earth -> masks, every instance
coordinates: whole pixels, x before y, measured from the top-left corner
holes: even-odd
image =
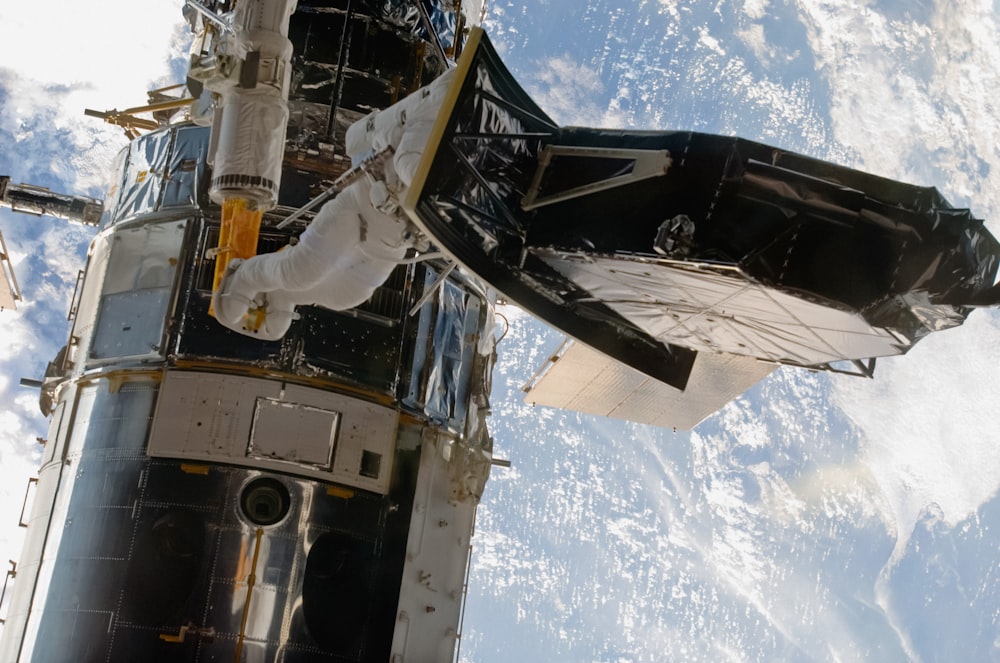
[[[512,460],[511,470],[495,469],[479,512],[461,652],[461,660],[630,661],[696,660],[771,661],[899,661],[1000,660],[1000,586],[996,556],[1000,510],[995,368],[1000,357],[1000,316],[977,310],[964,327],[926,339],[905,357],[879,361],[874,380],[781,369],[688,434],[526,405],[519,390],[562,338],[514,309],[494,380],[492,428],[500,456]],[[916,184],[937,186],[955,205],[968,206],[996,230],[997,195],[990,176],[1000,161],[995,145],[1000,114],[992,105],[1000,55],[990,36],[997,10],[967,3],[716,1],[491,2],[486,29],[514,74],[542,107],[562,124],[700,131],[736,135]]]

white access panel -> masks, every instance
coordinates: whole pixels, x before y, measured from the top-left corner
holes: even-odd
[[[192,371],[168,371],[164,376],[153,420],[148,452],[152,456],[227,463],[301,475],[385,494],[388,490],[398,419],[394,410],[354,398],[321,390],[270,380]]]
[[[339,412],[266,397],[257,397],[249,444],[247,450],[248,457],[264,460],[281,459],[328,471],[332,469],[338,422],[340,416]]]
[[[659,426],[689,430],[772,372],[777,366],[758,361],[752,358],[721,353],[698,353],[686,388],[682,391],[652,378],[581,343],[566,341],[524,389],[526,402]]]

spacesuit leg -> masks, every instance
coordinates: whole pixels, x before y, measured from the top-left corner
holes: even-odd
[[[299,243],[276,253],[257,256],[236,264],[234,269],[224,280],[212,303],[217,319],[231,329],[260,338],[280,338],[294,317],[294,306],[300,304],[316,304],[337,310],[350,308],[367,300],[404,256],[409,246],[404,223],[393,216],[382,213],[372,208],[370,200],[370,183],[361,181],[348,187],[322,209],[301,237]]]

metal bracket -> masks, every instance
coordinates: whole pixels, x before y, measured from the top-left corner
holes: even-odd
[[[522,210],[530,211],[540,207],[568,200],[666,174],[673,161],[668,150],[649,150],[546,145],[538,154],[538,166],[528,192],[521,201]],[[590,158],[629,159],[633,160],[633,168],[629,173],[544,196],[538,197],[542,177],[555,156],[575,158]]]
[[[234,30],[232,26],[232,20],[230,16],[220,15],[211,10],[201,3],[196,0],[186,0],[185,5],[193,9],[205,19],[213,24],[225,32],[232,34]]]
[[[869,358],[865,360],[853,359],[847,361],[857,370],[852,370],[845,368],[840,368],[834,364],[841,362],[830,362],[818,365],[816,368],[830,372],[850,376],[873,379],[876,362],[876,358]]]
[[[106,111],[98,111],[91,109],[83,110],[86,116],[103,119],[106,123],[122,127],[130,140],[140,136],[139,129],[150,131],[156,130],[163,125],[160,121],[137,117],[138,113],[165,111],[189,106],[196,99],[186,96],[181,98],[167,100],[127,109],[120,111],[113,109]]]

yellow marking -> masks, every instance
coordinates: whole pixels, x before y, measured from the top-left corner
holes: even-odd
[[[147,170],[141,170],[137,175],[137,180],[136,178],[137,183],[141,183],[144,182],[147,176],[148,172]]]
[[[188,626],[180,626],[179,633],[175,635],[164,633],[159,634],[159,638],[164,641],[170,643],[180,643],[184,642],[188,628]]]
[[[245,198],[228,198],[223,201],[221,223],[212,288],[213,294],[217,291],[225,274],[228,263],[233,258],[246,259],[256,255],[260,227],[264,209],[259,209]],[[210,305],[209,313],[214,316],[214,311]]]
[[[248,330],[254,332],[258,331],[266,319],[266,308],[253,307],[249,309],[244,317],[244,327]]]
[[[209,471],[209,465],[182,463],[179,468],[186,474],[208,475]]]
[[[355,491],[339,486],[327,486],[326,492],[328,495],[344,499],[350,499],[355,495]]]
[[[456,72],[446,95],[411,185],[402,204],[404,210],[417,226],[422,228],[423,224],[416,215],[416,206],[429,173],[434,156],[444,135],[446,127],[467,77],[484,32],[482,28],[476,27],[472,29],[456,68]]]
[[[256,540],[252,563],[248,580],[247,595],[243,610],[239,635],[234,657],[234,663],[240,663],[242,658],[242,651],[253,588],[256,580],[255,570],[257,566],[263,531],[262,527],[256,530]]]
[[[247,574],[247,567],[248,563],[247,556],[247,543],[245,539],[241,541],[240,550],[238,554],[238,564],[234,576],[235,583],[239,583],[243,581]]]

